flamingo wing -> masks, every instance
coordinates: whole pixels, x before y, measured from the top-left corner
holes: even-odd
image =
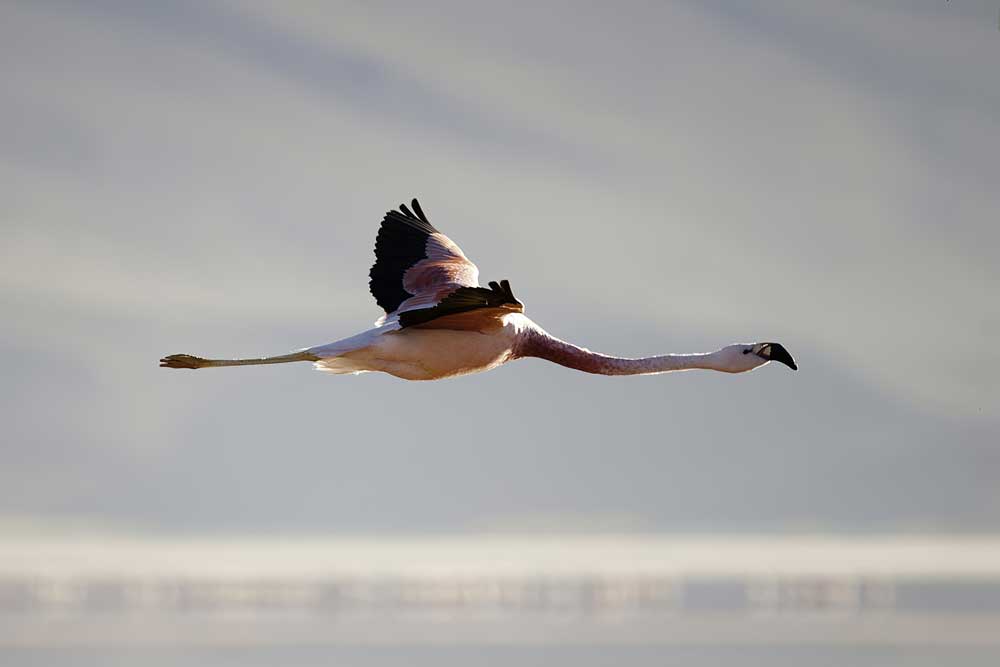
[[[412,199],[412,211],[404,203],[398,210],[385,213],[375,244],[376,260],[370,271],[370,291],[386,314],[375,323],[381,325],[396,319],[402,327],[418,325],[430,326],[430,320],[476,309],[495,308],[506,299],[506,293],[498,287],[489,289],[478,287],[478,269],[454,242],[431,225],[417,200]],[[512,293],[506,301],[514,301]]]
[[[504,280],[499,283],[489,282],[489,289],[478,287],[460,287],[451,292],[432,307],[420,308],[400,313],[398,317],[401,328],[412,326],[419,326],[425,328],[438,328],[472,330],[484,330],[502,324],[503,315],[513,312],[523,312],[523,306],[513,295],[508,281]]]

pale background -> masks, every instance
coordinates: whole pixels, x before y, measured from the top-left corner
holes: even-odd
[[[612,4],[134,2],[108,1],[0,3],[0,282],[2,373],[0,411],[0,522],[11,533],[103,530],[158,535],[341,535],[527,533],[993,534],[1000,530],[1000,76],[1000,37],[996,2],[762,3],[699,2]],[[773,365],[742,377],[696,373],[624,379],[592,377],[530,359],[478,376],[422,385],[379,375],[330,377],[300,365],[188,373],[157,368],[164,353],[255,357],[327,342],[364,330],[381,313],[366,289],[375,233],[383,212],[413,197],[481,268],[483,280],[508,278],[533,319],[555,335],[603,352],[628,355],[711,350],[734,341],[777,340],[793,352],[800,372]]]

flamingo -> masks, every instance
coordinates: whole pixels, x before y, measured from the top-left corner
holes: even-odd
[[[602,375],[642,375],[696,369],[735,373],[747,372],[774,360],[796,370],[794,359],[781,344],[770,342],[732,344],[710,353],[664,355],[639,358],[627,358],[599,354],[554,337],[524,315],[524,305],[514,296],[509,281],[489,282],[486,288],[479,286],[478,269],[454,242],[431,225],[416,198],[412,200],[412,210],[404,204],[384,216],[375,243],[376,260],[370,271],[370,291],[385,314],[375,322],[375,327],[344,339],[279,356],[245,359],[207,359],[181,353],[161,358],[160,367],[179,369],[310,362],[319,370],[336,374],[355,374],[378,371],[408,380],[435,380],[490,370],[518,358],[535,357],[584,372]]]

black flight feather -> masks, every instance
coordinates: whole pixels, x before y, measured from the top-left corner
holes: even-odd
[[[429,223],[419,203],[415,197],[412,201],[412,205],[415,212],[418,218],[424,222]]]
[[[426,258],[427,237],[438,232],[428,221],[416,199],[412,199],[412,204],[418,215],[414,215],[406,205],[401,205],[400,211],[390,211],[385,214],[376,239],[375,250],[376,260],[370,271],[370,290],[379,306],[387,313],[395,311],[403,301],[413,296],[402,287],[404,273],[416,263]]]
[[[506,290],[495,282],[489,282],[490,289],[479,287],[460,287],[443,299],[435,307],[417,309],[404,312],[400,314],[399,321],[401,328],[422,324],[441,317],[484,308],[497,308],[505,306],[522,307],[521,303],[514,297],[507,281],[501,281],[505,284]]]

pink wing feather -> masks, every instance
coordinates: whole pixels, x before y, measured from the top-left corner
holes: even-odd
[[[377,302],[385,311],[385,315],[377,321],[376,326],[397,318],[404,312],[433,307],[461,287],[478,287],[478,269],[464,254],[456,244],[430,224],[416,199],[411,202],[416,215],[404,204],[398,211],[387,212],[380,227],[375,246],[376,261],[370,272],[370,289]]]

